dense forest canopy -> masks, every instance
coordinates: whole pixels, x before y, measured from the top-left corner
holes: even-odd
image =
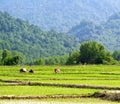
[[[108,17],[114,13],[115,13],[120,11],[119,5],[120,7],[120,0],[0,0],[0,10],[5,11],[18,18],[21,18],[30,21],[30,23],[39,25],[42,29],[48,30],[53,29],[61,31],[67,31],[73,26],[77,25],[82,19],[89,20],[97,21],[97,22],[101,21],[105,21]]]
[[[0,49],[2,50],[6,49],[11,51],[14,52],[16,51],[23,56],[26,61],[31,61],[38,58],[52,56],[59,55],[63,55],[72,52],[78,48],[79,47],[79,43],[77,39],[74,37],[69,36],[63,33],[59,33],[53,30],[46,32],[41,30],[38,26],[32,25],[31,25],[27,22],[24,21],[20,19],[17,19],[11,16],[7,13],[6,12],[4,13],[0,12]]]

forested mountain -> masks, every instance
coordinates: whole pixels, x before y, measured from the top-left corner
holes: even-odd
[[[78,49],[79,45],[78,41],[73,37],[67,35],[63,33],[59,33],[53,30],[52,30],[48,32],[42,31],[39,27],[34,25],[30,25],[29,23],[24,21],[20,19],[17,19],[11,16],[7,13],[4,13],[0,12],[0,50],[6,49],[12,51],[12,52],[16,52],[16,51],[22,54],[23,56],[21,57],[26,57],[26,59],[30,61],[34,59],[37,59],[41,57],[45,57],[57,55],[63,55],[67,53],[73,52],[74,50]]]
[[[70,34],[77,37],[78,38],[79,38],[81,43],[85,41],[92,40],[94,40],[103,44],[107,47],[108,50],[112,51],[116,50],[120,50],[120,13],[116,13],[116,14],[111,15],[107,21],[101,24],[97,24],[93,22],[89,21],[83,21],[78,25],[72,28],[68,33],[69,34]]]
[[[116,12],[119,12],[120,10],[120,0],[0,0],[0,10],[5,11],[6,11],[12,15],[13,16],[24,19],[30,21],[30,23],[38,25],[43,29],[48,30],[53,29],[61,31],[68,31],[71,27],[76,25],[81,22],[82,19],[89,20],[97,21],[97,22],[101,21],[105,21],[107,18],[107,17]]]

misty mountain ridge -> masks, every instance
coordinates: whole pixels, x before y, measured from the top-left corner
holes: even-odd
[[[94,40],[101,43],[105,45],[105,46],[109,51],[120,50],[120,12],[118,13],[116,13],[110,16],[106,22],[99,24],[93,23],[95,22],[87,21],[83,21],[78,25],[77,25],[71,29],[68,33],[69,34],[70,34],[77,37],[77,39],[78,37],[81,43],[89,40]]]
[[[0,10],[5,11],[9,13],[13,16],[26,20],[33,24],[35,24],[41,27],[42,29],[47,30],[54,29],[59,31],[66,32],[71,28],[76,25],[80,23],[82,19],[94,21],[98,22],[107,20],[108,17],[114,13],[119,12],[120,10],[120,6],[119,8],[120,2],[120,0],[101,0],[103,1],[97,0],[15,0],[17,1],[11,0],[0,0]]]

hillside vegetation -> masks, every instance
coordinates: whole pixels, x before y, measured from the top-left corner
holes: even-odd
[[[5,11],[16,17],[17,17],[30,21],[30,23],[39,25],[41,28],[46,30],[55,29],[61,31],[67,31],[73,26],[79,23],[83,19],[91,20],[96,21],[105,21],[107,17],[116,12],[119,12],[120,10],[119,6],[120,4],[120,0],[80,0],[15,0],[17,1],[11,0],[0,0],[0,10]]]
[[[94,22],[83,20],[85,21],[83,21],[78,25],[72,28],[68,33],[69,34],[70,34],[77,37],[78,38],[79,38],[81,43],[85,41],[92,40],[94,40],[105,45],[105,46],[109,51],[120,50],[119,43],[120,45],[120,13],[116,13],[116,14],[111,15],[106,22],[99,24],[98,24]]]
[[[48,32],[43,31],[38,27],[34,25],[30,25],[28,22],[22,21],[24,20],[14,18],[7,13],[4,13],[0,12],[0,49],[2,50],[6,49],[11,51],[14,52],[20,52],[18,53],[22,55],[22,57],[27,59],[27,61],[32,61],[30,60],[37,59],[43,57],[53,56],[56,55],[63,55],[67,53],[73,52],[74,50],[78,49],[79,45],[78,41],[74,38],[63,33],[59,33],[53,30],[52,30]]]

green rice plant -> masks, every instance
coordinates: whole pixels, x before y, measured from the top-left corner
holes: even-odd
[[[4,86],[0,86],[0,96],[7,95],[23,96],[43,96],[50,95],[48,96],[53,95],[85,95],[89,93],[93,93],[99,90],[93,89],[85,89],[69,88],[58,87],[44,86],[6,86],[8,87]]]
[[[40,82],[57,83],[75,84],[86,84],[102,86],[120,86],[119,79],[120,81],[120,67],[115,65],[111,66],[103,65],[88,65],[84,66],[82,65],[78,65],[76,66],[0,66],[0,79],[5,80],[12,80],[25,81]],[[26,73],[21,73],[20,74],[19,69],[23,67],[25,67],[29,70],[31,68],[35,70],[35,72],[34,74]],[[54,73],[54,68],[56,68],[56,67],[60,68],[61,72],[57,74]]]
[[[120,85],[120,66],[114,65],[79,65],[75,66],[0,66],[0,84],[3,86],[0,86],[0,96],[6,95],[25,96],[42,96],[61,95],[86,95],[89,93],[93,93],[97,91],[102,91],[98,89],[80,88],[71,88],[55,86],[12,86],[5,86],[5,84],[12,83],[10,84],[14,83],[12,81],[32,82],[50,83],[57,84],[74,84],[100,86],[105,86],[109,87],[110,86],[115,87],[119,87]],[[92,104],[96,103],[97,102],[105,102],[100,100],[91,98],[93,99],[79,99],[81,100],[77,102],[86,102],[86,103],[92,102]],[[34,74],[28,73],[30,72],[25,73],[21,73],[19,72],[20,68],[24,68],[22,67],[26,67],[29,72],[30,69],[34,69],[35,73]],[[61,71],[60,73],[56,74],[54,72],[54,68],[58,67]],[[65,99],[65,102],[67,102],[71,99]],[[112,102],[108,103],[110,104],[111,103],[112,104]],[[2,85],[3,83],[4,85],[4,86]]]

